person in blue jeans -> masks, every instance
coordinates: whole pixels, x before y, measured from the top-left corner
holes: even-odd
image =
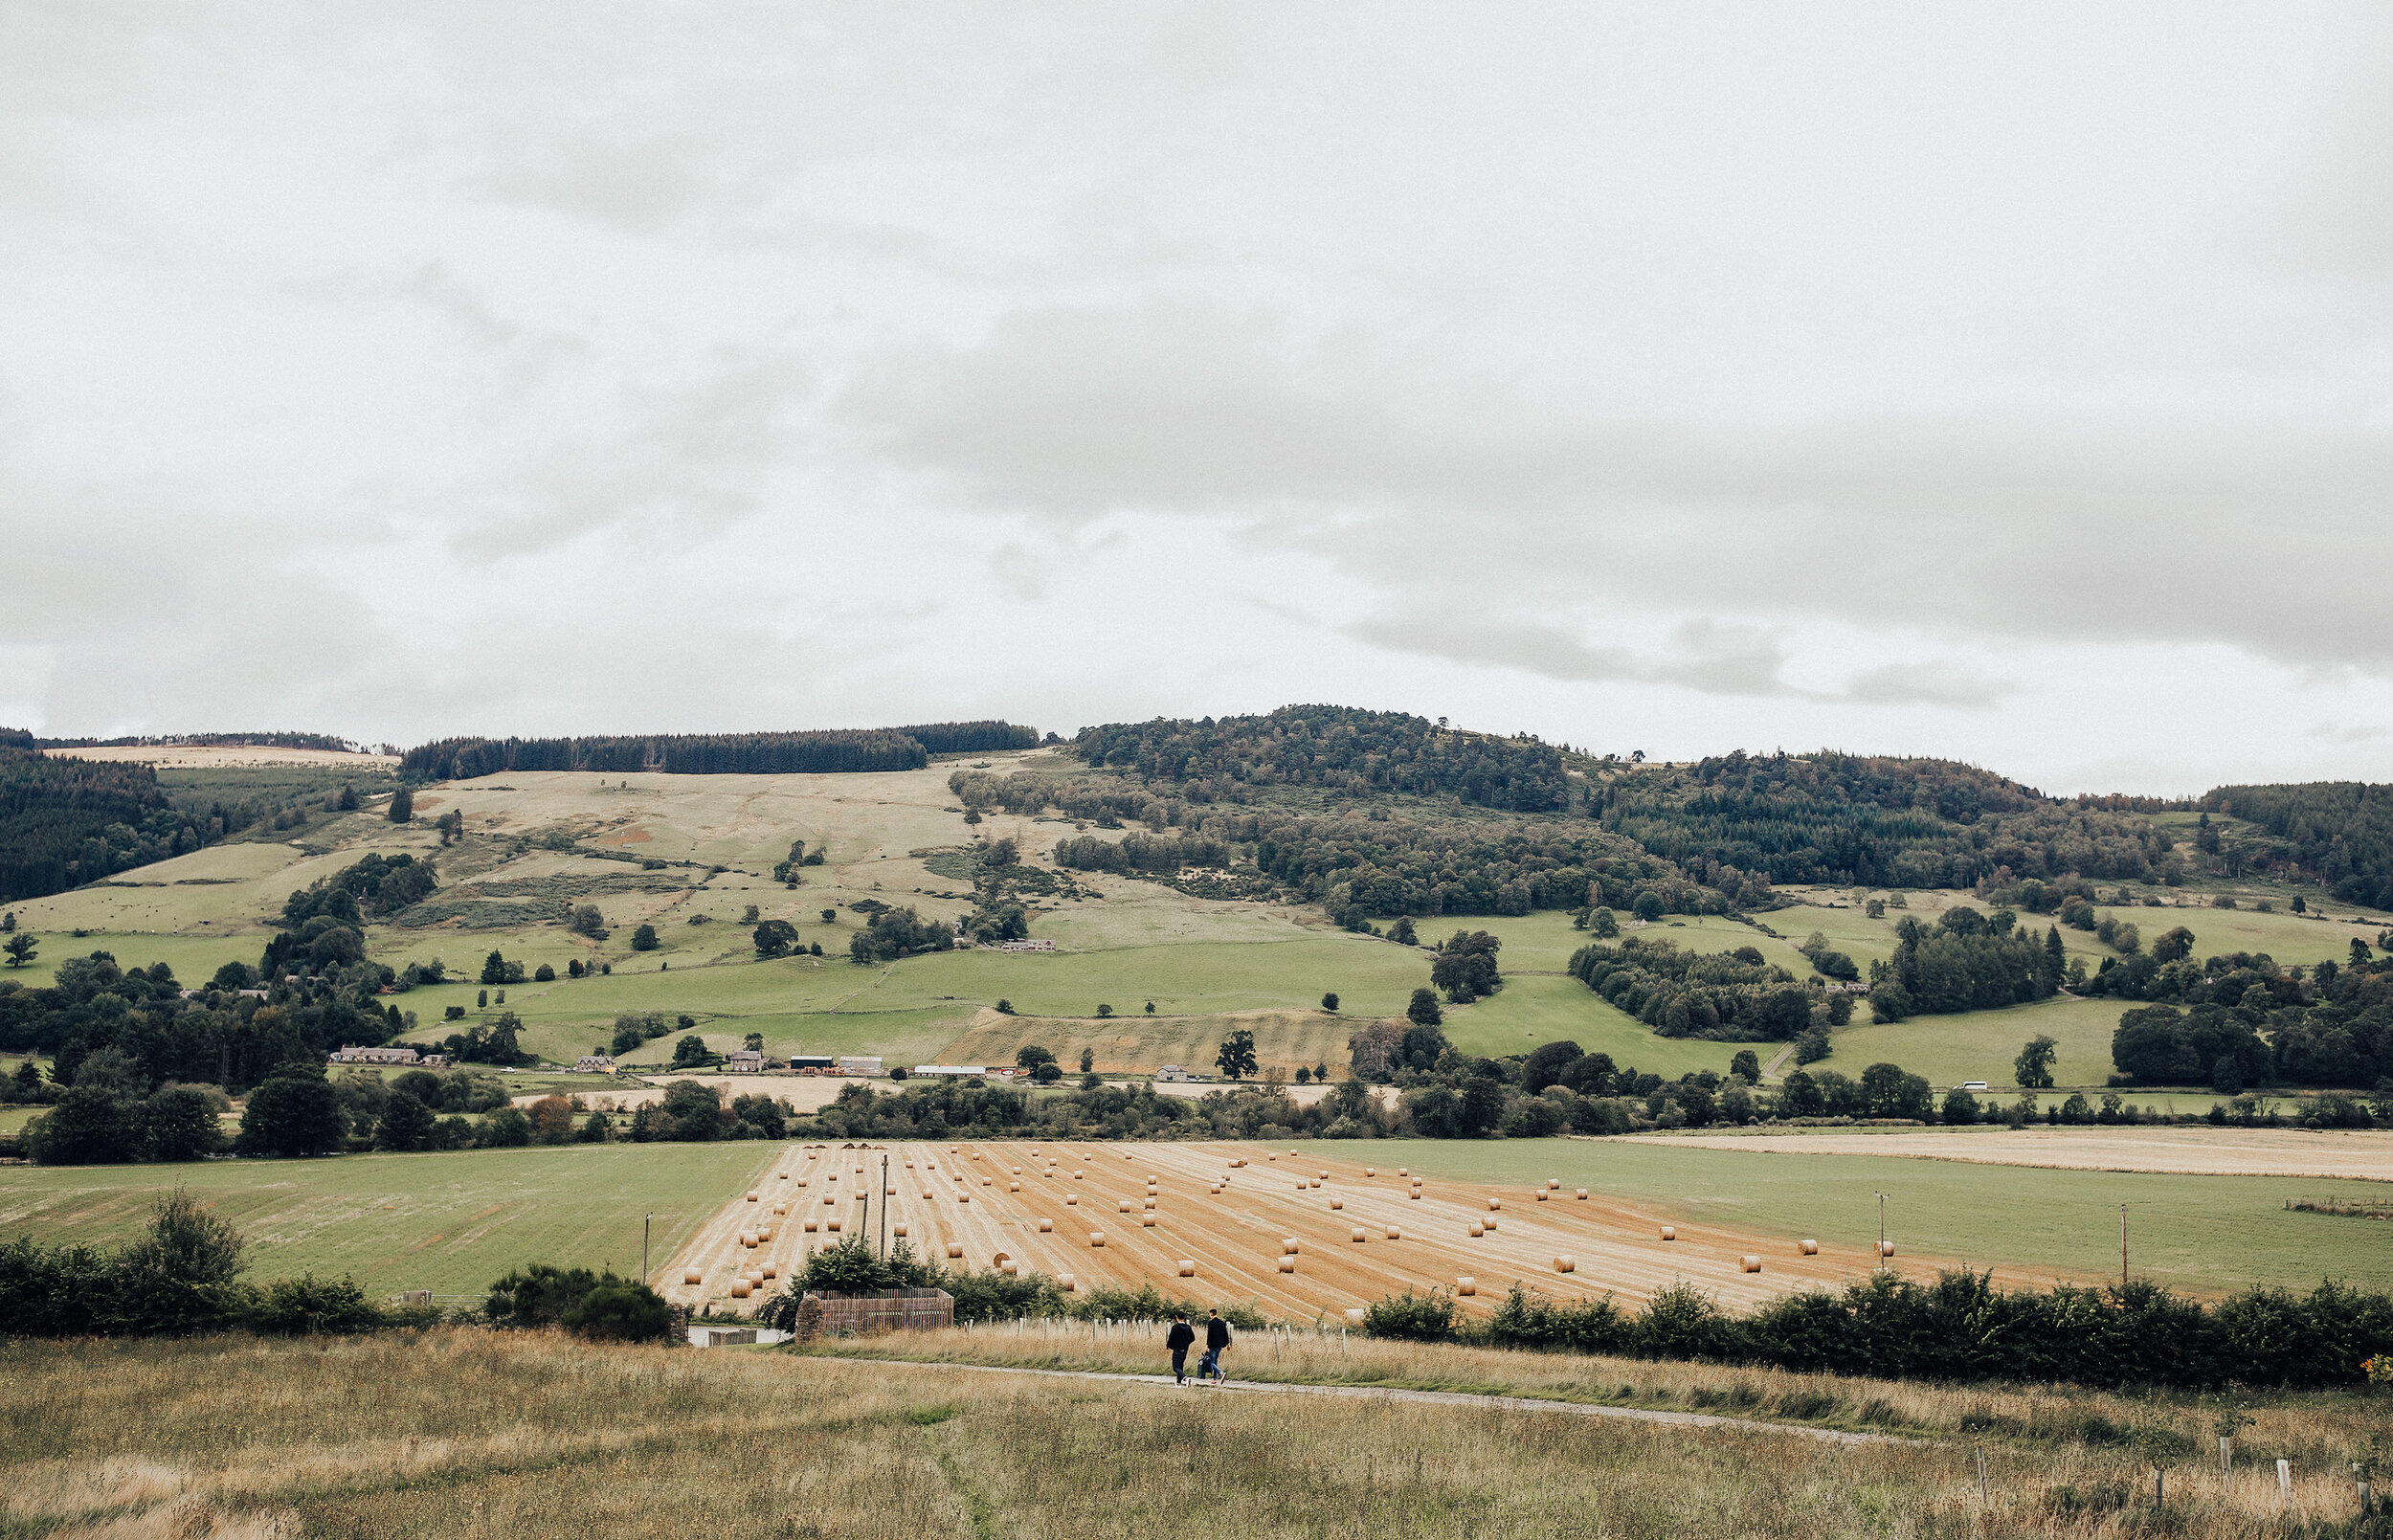
[[[1199,1362],[1198,1376],[1200,1380],[1210,1377],[1217,1386],[1225,1383],[1226,1377],[1220,1364],[1220,1356],[1233,1340],[1227,1323],[1221,1318],[1218,1309],[1210,1310],[1206,1329],[1206,1350]]]

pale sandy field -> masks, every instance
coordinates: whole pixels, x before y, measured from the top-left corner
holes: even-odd
[[[2087,1127],[1912,1129],[1848,1132],[1776,1132],[1745,1135],[1630,1136],[1629,1142],[1668,1144],[1742,1151],[1899,1156],[2027,1167],[2220,1175],[2274,1175],[2393,1181],[2393,1130],[2309,1130],[2193,1127]]]

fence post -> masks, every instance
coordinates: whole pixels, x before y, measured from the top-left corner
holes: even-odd
[[[2372,1501],[2371,1484],[2367,1467],[2355,1461],[2352,1467],[2356,1482],[2359,1512],[2363,1518],[2369,1514]]]
[[[1975,1451],[1979,1488],[1981,1511],[1988,1509],[1988,1484],[1986,1463],[1983,1446],[1979,1444]]]
[[[2276,1462],[2276,1469],[2281,1502],[2291,1503],[2292,1498],[2292,1485],[2290,1472],[2290,1461],[2280,1458]]]
[[[2222,1434],[2218,1439],[2219,1462],[2223,1478],[2231,1478],[2232,1456],[2231,1451],[2231,1437]]]

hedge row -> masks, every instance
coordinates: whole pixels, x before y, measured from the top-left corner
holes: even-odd
[[[1751,1363],[1798,1371],[1939,1380],[2065,1381],[2098,1387],[2157,1386],[2201,1390],[2232,1384],[2328,1387],[2360,1383],[2368,1360],[2393,1351],[2393,1298],[2326,1282],[2305,1296],[2272,1288],[2251,1289],[2210,1306],[2142,1281],[2098,1288],[2061,1285],[2047,1291],[1996,1289],[1987,1275],[1962,1269],[1924,1283],[1883,1272],[1836,1292],[1797,1291],[1734,1317],[1691,1284],[1673,1283],[1633,1314],[1607,1296],[1581,1303],[1557,1302],[1513,1283],[1504,1304],[1484,1323],[1468,1321],[1445,1293],[1384,1298],[1368,1310],[1364,1328],[1373,1335],[1419,1340],[1458,1340],[1539,1350]]]

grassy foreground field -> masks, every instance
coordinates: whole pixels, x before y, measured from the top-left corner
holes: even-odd
[[[511,1268],[535,1261],[638,1272],[643,1214],[654,1213],[651,1254],[660,1265],[697,1225],[735,1196],[781,1146],[740,1142],[723,1145],[606,1145],[279,1161],[218,1161],[179,1165],[0,1169],[0,1237],[30,1235],[46,1244],[120,1244],[143,1229],[156,1197],[179,1185],[243,1228],[255,1278],[352,1275],[370,1293],[414,1288],[474,1295]]]
[[[2005,1275],[2117,1276],[2119,1204],[2128,1204],[2132,1271],[2181,1291],[2217,1294],[2257,1284],[2307,1288],[2325,1277],[2378,1287],[2386,1272],[2388,1239],[2381,1224],[2284,1210],[2286,1199],[2316,1196],[2317,1179],[2032,1169],[1862,1155],[1793,1153],[1709,1149],[1611,1140],[1510,1140],[1487,1142],[1401,1141],[1375,1148],[1430,1176],[1527,1187],[1552,1177],[1704,1222],[1769,1235],[1815,1237],[1824,1242],[1875,1241],[1879,1193],[1887,1194],[1887,1234],[1912,1253],[1961,1258]],[[1316,1142],[1293,1147],[1329,1158],[1358,1159],[1353,1143]],[[2388,1185],[2342,1181],[2337,1187],[2356,1191]]]
[[[2148,1486],[2140,1451],[2051,1438],[1986,1439],[1989,1501],[1981,1517],[1972,1451],[1936,1441],[1831,1448],[1785,1434],[1588,1419],[1546,1411],[970,1373],[757,1352],[593,1347],[546,1335],[445,1331],[302,1343],[11,1344],[0,1354],[12,1394],[0,1403],[0,1461],[10,1533],[90,1536],[517,1537],[569,1532],[592,1540],[723,1532],[803,1536],[1314,1537],[1534,1535],[1970,1536],[1978,1533],[2120,1534]],[[2190,1537],[2292,1535],[2351,1511],[2350,1484],[2335,1462],[2362,1437],[2347,1405],[2321,1397],[2248,1432],[2245,1474],[2230,1482],[2205,1472],[2197,1437],[2163,1457],[2172,1497],[2164,1532]],[[1710,1377],[1733,1408],[1792,1389],[1732,1372],[1681,1371],[1680,1403]],[[2281,1506],[2261,1460],[2281,1451],[2300,1460],[2292,1504]],[[1435,1350],[1412,1350],[1408,1374],[1486,1374],[1487,1365],[1434,1362]],[[1580,1374],[1651,1375],[1645,1367],[1579,1360]],[[2088,1400],[2142,1423],[2157,1411]],[[2159,1421],[2195,1421],[2183,1409],[2158,1409]]]

